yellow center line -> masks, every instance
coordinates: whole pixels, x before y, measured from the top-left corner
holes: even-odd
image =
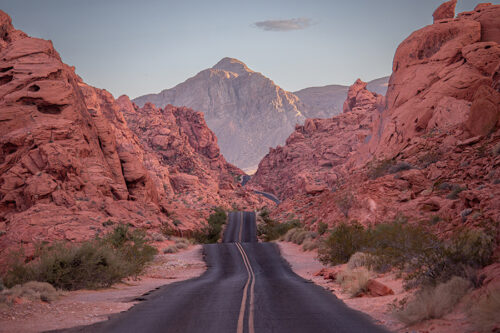
[[[254,333],[254,296],[255,276],[254,272],[247,255],[240,243],[235,243],[241,255],[248,273],[248,278],[243,291],[242,303],[240,307],[240,312],[239,316],[238,323],[237,333],[243,333],[243,326],[245,309],[246,305],[247,293],[248,286],[251,280],[250,295],[250,301],[249,320],[248,325],[249,329],[249,333]]]

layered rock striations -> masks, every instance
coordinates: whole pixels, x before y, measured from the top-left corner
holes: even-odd
[[[284,201],[273,214],[283,220],[292,212],[310,224],[320,221],[332,224],[345,219],[354,219],[366,225],[383,222],[403,215],[416,222],[429,224],[440,233],[446,233],[461,227],[488,226],[494,229],[500,218],[500,191],[498,166],[500,162],[500,97],[499,81],[500,51],[499,47],[500,29],[500,5],[481,4],[473,11],[442,19],[411,34],[397,49],[385,105],[380,111],[371,111],[370,121],[358,125],[371,128],[364,133],[359,129],[363,143],[348,141],[349,153],[340,165],[332,165],[332,170],[318,172],[324,158],[323,151],[334,147],[339,150],[346,139],[332,144],[332,137],[345,137],[353,128],[330,128],[322,134],[324,139],[316,140],[314,135],[302,135],[300,145],[296,143],[302,128],[291,135],[286,146],[272,150],[263,160],[250,184],[278,194]],[[358,81],[352,88],[344,105],[345,113],[328,120],[339,122],[346,116],[361,110],[370,110],[373,100]],[[308,191],[295,174],[319,187]],[[336,174],[336,184],[321,178],[326,174]],[[273,168],[281,172],[284,181],[270,175]],[[296,195],[287,185],[288,181],[301,190]],[[361,92],[369,97],[357,98]],[[307,125],[317,120],[306,120]],[[290,168],[293,172],[285,173]]]
[[[159,145],[167,144],[169,158],[153,150],[140,127],[141,118],[149,112],[140,110],[129,102],[129,110],[138,116],[130,115],[124,109],[126,98],[116,101],[108,92],[88,86],[75,74],[74,69],[64,64],[50,41],[30,37],[14,28],[8,15],[0,11],[0,156],[0,252],[23,245],[28,255],[35,244],[57,240],[80,241],[94,237],[119,222],[157,231],[161,225],[177,219],[183,224],[180,228],[191,229],[198,227],[214,205],[251,207],[267,202],[241,189],[235,178],[243,172],[227,163],[219,152],[214,135],[206,126],[201,115],[190,110],[170,108],[156,111],[163,115],[148,120],[148,124],[157,121],[156,133],[150,133]],[[170,130],[171,134],[160,135]]]

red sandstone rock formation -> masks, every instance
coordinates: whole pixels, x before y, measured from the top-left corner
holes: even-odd
[[[457,0],[451,0],[442,4],[437,8],[433,14],[434,23],[437,21],[444,19],[454,18],[455,16],[455,9],[457,2]]]
[[[329,119],[307,119],[303,126],[297,126],[295,131],[287,140],[285,146],[270,149],[269,154],[260,162],[258,170],[251,180],[249,185],[274,194],[283,199],[290,197],[297,193],[305,193],[312,194],[336,188],[346,171],[346,164],[351,156],[371,135],[373,122],[378,115],[378,108],[382,107],[384,98],[367,90],[364,81],[357,80],[349,90],[348,98],[344,104],[344,113]]]
[[[499,73],[500,5],[480,5],[475,11],[459,14],[457,19],[441,20],[410,35],[399,47],[396,53],[385,106],[382,112],[371,111],[371,121],[360,122],[360,128],[317,126],[317,120],[305,120],[310,128],[318,127],[309,135],[305,128],[299,128],[288,140],[286,145],[273,150],[263,159],[251,184],[276,194],[285,199],[272,214],[284,221],[291,212],[311,226],[320,221],[332,224],[344,219],[354,219],[366,225],[387,221],[403,215],[413,222],[429,224],[440,234],[446,234],[459,227],[494,226],[500,219],[500,191],[498,166],[500,162],[500,132]],[[347,113],[325,121],[321,124],[344,121],[343,116],[354,116],[361,100],[351,98],[360,94],[362,84],[358,82],[351,90],[351,94],[345,104]],[[331,170],[325,171],[319,167],[326,151],[342,150],[340,163],[331,165]],[[301,179],[316,184],[323,184],[331,191],[302,191]],[[337,175],[336,186],[325,180],[327,176]],[[360,134],[361,140],[350,140],[346,137]],[[316,139],[321,131],[321,139]]]
[[[138,109],[124,96],[117,102],[108,92],[88,86],[75,74],[74,69],[64,64],[50,41],[30,37],[14,28],[8,15],[0,10],[0,161],[0,252],[23,245],[28,255],[36,243],[64,239],[72,241],[82,241],[102,232],[111,224],[128,223],[136,227],[155,229],[176,219],[183,223],[180,228],[191,229],[202,223],[213,205],[251,207],[269,203],[263,199],[243,190],[235,179],[242,171],[227,163],[220,154],[215,137],[207,127],[201,114],[188,110],[169,107],[164,110]]]

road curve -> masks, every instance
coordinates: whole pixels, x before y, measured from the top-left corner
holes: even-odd
[[[311,332],[315,333],[330,332],[388,332],[372,323],[366,315],[350,309],[333,295],[322,288],[296,275],[279,253],[278,247],[272,243],[258,243],[256,235],[255,212],[230,212],[229,221],[221,244],[210,244],[203,247],[208,269],[201,277],[165,286],[145,297],[145,301],[136,305],[126,312],[113,316],[110,320],[89,326],[75,328],[65,331],[70,332],[154,332],[203,333],[207,332],[222,333],[257,333],[262,332],[285,333]]]

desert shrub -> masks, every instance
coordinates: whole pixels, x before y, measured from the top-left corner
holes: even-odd
[[[370,271],[363,267],[357,267],[359,268],[351,269],[348,268],[343,271],[339,272],[336,277],[336,280],[340,285],[344,291],[349,293],[352,297],[356,297],[363,293],[367,291],[367,284],[373,274]]]
[[[359,223],[348,224],[346,223],[341,223],[333,229],[325,240],[319,246],[318,256],[321,262],[325,264],[334,264],[332,265],[346,263],[353,254],[365,246],[367,238],[366,232]]]
[[[326,234],[325,233],[328,229],[328,224],[327,224],[323,222],[319,222],[317,228],[317,230],[319,234],[320,235]]]
[[[185,243],[176,243],[175,245],[178,250],[185,249],[189,247],[189,244]]]
[[[165,240],[165,238],[162,234],[158,233],[155,232],[150,235],[152,241],[159,242],[161,242]]]
[[[451,192],[447,196],[448,199],[454,200],[458,199],[458,194],[463,191],[466,190],[466,187],[462,187],[458,185],[454,185],[456,186],[453,186]]]
[[[419,163],[423,166],[421,167],[426,168],[432,164],[433,164],[439,161],[441,158],[442,157],[440,152],[438,151],[430,151],[419,157]]]
[[[429,319],[435,319],[440,318],[451,311],[455,306],[469,290],[471,286],[470,282],[460,277],[453,277],[448,282],[442,283],[434,287],[428,287],[423,289],[417,293],[414,299],[408,302],[405,308],[395,313],[396,318],[408,325],[410,325]]]
[[[166,254],[170,254],[179,252],[178,251],[178,247],[175,245],[171,245],[163,249],[163,253]]]
[[[220,239],[223,225],[227,222],[227,215],[224,209],[220,207],[215,207],[212,213],[209,217],[207,221],[207,225],[200,230],[194,233],[194,238],[198,243],[207,244],[212,243],[216,243]]]
[[[366,230],[367,237],[363,251],[373,255],[371,266],[378,271],[385,271],[392,267],[397,267],[402,269],[409,263],[416,263],[417,267],[427,257],[431,255],[435,248],[440,246],[441,242],[434,236],[421,227],[399,222],[393,222],[376,225],[374,228]]]
[[[381,160],[375,160],[371,161],[368,165],[368,169],[367,176],[371,179],[376,179],[383,176],[387,174],[388,170],[394,165],[394,161],[391,159],[385,159]]]
[[[399,172],[409,170],[413,168],[411,164],[410,164],[406,162],[402,161],[395,164],[393,165],[388,168],[388,172],[389,174],[393,174]]]
[[[371,264],[373,261],[373,256],[369,254],[361,252],[355,252],[349,259],[347,263],[347,267],[352,270],[361,267],[365,267],[370,268]]]
[[[139,274],[148,262],[152,260],[157,250],[148,244],[144,231],[138,230],[130,231],[127,226],[119,225],[102,239],[97,239],[79,244],[59,243],[41,248],[38,258],[26,264],[20,261],[12,265],[4,277],[5,284],[9,287],[31,281],[47,282],[57,288],[72,290],[86,288],[97,288],[110,286],[125,277]]]
[[[318,237],[318,233],[310,231],[295,227],[287,231],[285,235],[280,238],[280,239],[285,241],[294,243],[298,245],[302,245],[306,240],[310,239],[314,239]]]
[[[303,245],[302,247],[304,251],[310,251],[315,249],[319,247],[318,242],[316,239],[308,238],[304,240]]]
[[[465,229],[456,233],[447,241],[433,248],[426,257],[421,257],[411,265],[413,272],[407,276],[407,287],[411,287],[421,285],[431,285],[448,281],[453,276],[458,276],[467,279],[477,287],[482,283],[477,279],[476,270],[490,264],[495,244],[494,239],[482,230],[478,229]]]
[[[351,209],[354,203],[354,196],[353,194],[350,190],[346,189],[342,191],[341,191],[335,200],[336,205],[346,218],[348,217],[349,210]]]
[[[290,230],[296,228],[301,228],[302,224],[299,219],[295,219],[291,220],[281,223],[270,218],[268,210],[262,210],[260,215],[262,222],[258,224],[257,229],[258,236],[265,241],[270,241],[275,240],[286,234]]]
[[[21,285],[17,285],[5,292],[5,294],[14,297],[20,297],[28,299],[34,301],[40,300],[46,302],[51,302],[55,300],[59,297],[60,293],[50,284],[45,282],[31,281]]]
[[[499,322],[500,304],[500,286],[496,286],[488,289],[485,294],[480,297],[478,301],[468,308],[468,316],[474,328],[480,332],[493,332],[493,329],[498,326]]]

